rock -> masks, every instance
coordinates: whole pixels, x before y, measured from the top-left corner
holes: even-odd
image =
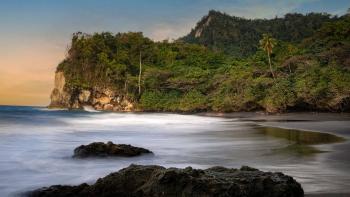
[[[106,104],[103,106],[103,110],[112,111],[114,107],[112,104]]]
[[[88,157],[99,157],[114,156],[118,156],[129,157],[138,156],[145,153],[152,153],[152,152],[146,149],[129,145],[123,144],[115,144],[111,142],[106,143],[100,142],[96,142],[86,145],[82,145],[78,147],[74,150],[74,153],[73,157],[83,158]]]
[[[108,97],[110,98],[114,97],[114,91],[110,90],[112,89],[106,88],[104,89],[102,89],[102,93]]]
[[[75,187],[69,186],[55,185],[48,188],[43,188],[39,190],[31,192],[27,192],[29,193],[22,195],[25,196],[46,196],[65,197],[72,197],[81,192],[85,189],[89,187],[89,185],[85,183],[78,186],[73,186]]]
[[[66,82],[65,77],[63,72],[56,72],[55,75],[54,88],[52,92],[50,97],[51,101],[49,107],[50,108],[68,108],[70,107],[70,103],[71,95],[67,92],[66,92],[64,87],[65,87]]]
[[[192,169],[190,166],[184,169],[170,168],[166,168],[159,166],[130,165],[130,166],[103,178],[98,179],[96,183],[92,185],[82,184],[78,186],[63,186],[57,185],[46,188],[42,188],[28,193],[27,196],[34,197],[55,197],[64,196],[68,197],[99,196],[110,197],[114,196],[127,197],[158,197],[162,196],[173,197],[181,196],[186,197],[196,196],[201,197],[283,197],[300,197],[304,195],[301,185],[292,178],[281,173],[264,172],[248,167],[243,167],[242,170],[219,167],[215,167],[204,170]]]
[[[108,104],[111,102],[111,98],[107,96],[103,96],[99,98],[97,98],[95,102],[98,103],[103,104],[101,105]]]
[[[123,107],[123,111],[133,111],[134,109],[134,105],[130,102],[127,100],[123,100],[122,105]]]
[[[80,109],[81,107],[78,101],[79,100],[74,100],[76,101],[72,102],[70,108],[73,109]]]
[[[248,166],[243,166],[239,169],[242,171],[257,171],[259,170]]]
[[[113,110],[114,111],[121,111],[121,107],[118,105],[114,107]]]
[[[54,88],[52,92],[50,97],[51,101],[48,107],[51,108],[58,108],[79,109],[83,109],[83,107],[88,105],[93,106],[95,110],[118,111],[135,111],[134,101],[128,99],[126,95],[110,87],[105,87],[93,86],[88,88],[84,88],[77,86],[70,86],[68,82],[70,78],[66,79],[63,71],[57,71],[55,74],[55,79]]]
[[[84,103],[88,102],[90,97],[91,93],[89,90],[82,90],[80,94],[79,95],[79,102]]]
[[[103,110],[103,106],[98,103],[93,106],[95,110]]]

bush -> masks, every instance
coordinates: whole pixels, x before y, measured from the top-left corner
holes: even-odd
[[[201,111],[207,109],[207,105],[208,105],[206,96],[196,90],[191,90],[183,96],[181,100],[179,105],[179,109],[182,111]]]
[[[281,112],[286,111],[288,107],[290,107],[294,106],[296,101],[296,97],[295,93],[293,89],[293,82],[287,79],[278,79],[274,85],[269,89],[264,101],[264,106],[267,112]]]
[[[148,111],[177,111],[178,109],[178,104],[180,99],[180,95],[178,92],[174,91],[167,92],[153,91],[147,91],[142,94],[140,101],[140,106],[143,110]]]

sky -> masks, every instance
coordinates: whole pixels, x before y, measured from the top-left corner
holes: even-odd
[[[271,18],[291,12],[307,13],[312,12],[327,12],[334,15],[343,15],[350,6],[350,0],[235,0],[0,0],[0,105],[18,105],[45,106],[49,104],[49,96],[53,87],[54,75],[57,64],[64,59],[68,48],[72,33],[79,31],[90,33],[106,31],[114,32],[143,31],[144,35],[154,40],[174,39],[186,35],[207,12],[212,9],[224,12],[228,14],[248,18]]]

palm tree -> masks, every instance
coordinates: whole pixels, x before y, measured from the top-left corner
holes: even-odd
[[[260,41],[260,47],[266,52],[267,52],[268,59],[269,61],[270,71],[272,74],[274,81],[275,79],[275,75],[272,68],[271,60],[270,55],[272,54],[272,50],[276,44],[277,43],[276,39],[272,38],[269,34],[263,34],[263,38]]]

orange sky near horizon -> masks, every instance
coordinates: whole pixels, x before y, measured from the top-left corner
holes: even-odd
[[[37,42],[35,43],[31,43],[27,45],[18,45],[3,47],[0,50],[0,105],[16,105],[39,106],[47,106],[50,101],[50,93],[53,87],[55,69],[59,62],[63,60],[65,53],[65,48],[54,46],[49,43],[43,43]]]

